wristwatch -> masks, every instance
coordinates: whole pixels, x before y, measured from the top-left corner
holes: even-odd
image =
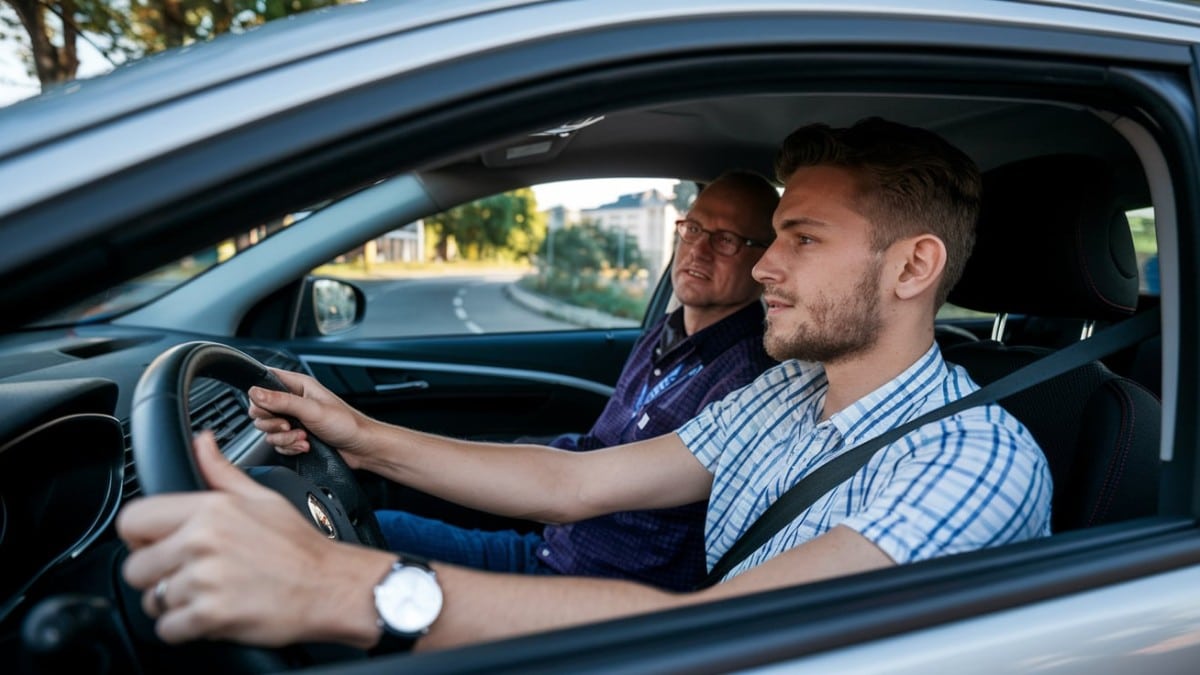
[[[374,588],[374,599],[379,625],[384,631],[385,638],[389,635],[412,640],[426,633],[439,614],[443,604],[443,595],[435,573],[425,562],[410,556],[402,556],[391,568]]]

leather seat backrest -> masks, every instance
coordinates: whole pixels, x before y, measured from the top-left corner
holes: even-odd
[[[985,174],[982,210],[975,250],[949,302],[980,311],[1059,319],[1117,321],[1134,313],[1138,297],[1137,261],[1127,221],[1115,202],[1112,173],[1101,160],[1079,155],[1062,155],[1023,161]],[[1150,514],[1157,510],[1158,463],[1161,408],[1156,398],[1137,383],[1113,373],[1097,360],[999,402],[1029,428],[1046,455],[1055,484],[1053,526],[1056,532]],[[946,360],[964,365],[979,384],[984,385],[1052,351],[1043,345],[1009,345],[990,340],[949,346],[944,350]]]

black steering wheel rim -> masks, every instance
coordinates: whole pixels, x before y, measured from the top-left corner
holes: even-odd
[[[146,368],[135,390],[130,421],[134,466],[143,492],[148,495],[209,489],[196,465],[192,448],[190,412],[188,408],[188,393],[196,377],[209,377],[245,391],[252,385],[282,391],[288,390],[268,368],[241,351],[219,343],[196,341],[178,345],[163,352]],[[293,457],[281,457],[281,463],[339,501],[350,521],[352,532],[337,532],[338,538],[386,549],[386,542],[365,492],[340,454],[309,432],[310,451]],[[296,507],[307,517],[307,507],[297,502]]]

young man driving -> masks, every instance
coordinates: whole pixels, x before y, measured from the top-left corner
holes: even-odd
[[[251,389],[252,416],[282,452],[306,452],[308,438],[281,418],[290,414],[340,451],[351,465],[479,509],[551,523],[570,522],[621,510],[671,507],[707,498],[706,556],[712,565],[780,494],[833,456],[977,388],[963,369],[944,362],[933,339],[934,317],[969,256],[980,198],[980,172],[966,156],[933,133],[871,118],[844,130],[815,125],[799,129],[786,140],[776,168],[786,190],[772,220],[777,237],[754,267],[754,278],[766,288],[766,351],[784,362],[704,411],[677,431],[653,439],[580,454],[543,447],[468,443],[378,423],[350,408],[309,377],[280,372],[292,394]],[[415,560],[325,539],[283,498],[254,482],[225,459],[207,433],[196,442],[197,462],[212,491],[145,498],[124,507],[117,529],[132,551],[123,569],[165,641],[222,638],[263,645],[335,640],[368,648],[385,634],[421,636],[417,648],[443,647],[698,603],[1048,535],[1051,487],[1046,461],[1026,428],[995,404],[967,410],[920,427],[880,450],[858,473],[819,499],[716,585],[696,592],[672,593],[621,580],[498,574]]]

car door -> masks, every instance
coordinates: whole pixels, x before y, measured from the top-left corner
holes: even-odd
[[[367,413],[392,423],[460,437],[506,440],[587,432],[605,404],[634,342],[661,308],[649,310],[658,283],[669,264],[674,209],[639,207],[636,198],[618,215],[599,208],[563,214],[562,207],[542,210],[531,189],[518,189],[478,199],[401,226],[339,254],[313,270],[313,274],[354,286],[361,305],[353,325],[332,334],[297,335],[289,346],[320,381]],[[577,181],[603,201],[615,204],[624,196],[613,191],[628,181]],[[525,251],[523,236],[531,228],[549,231],[539,249]],[[472,239],[471,235],[489,228],[497,233],[488,246]],[[668,196],[655,190],[659,203]]]

